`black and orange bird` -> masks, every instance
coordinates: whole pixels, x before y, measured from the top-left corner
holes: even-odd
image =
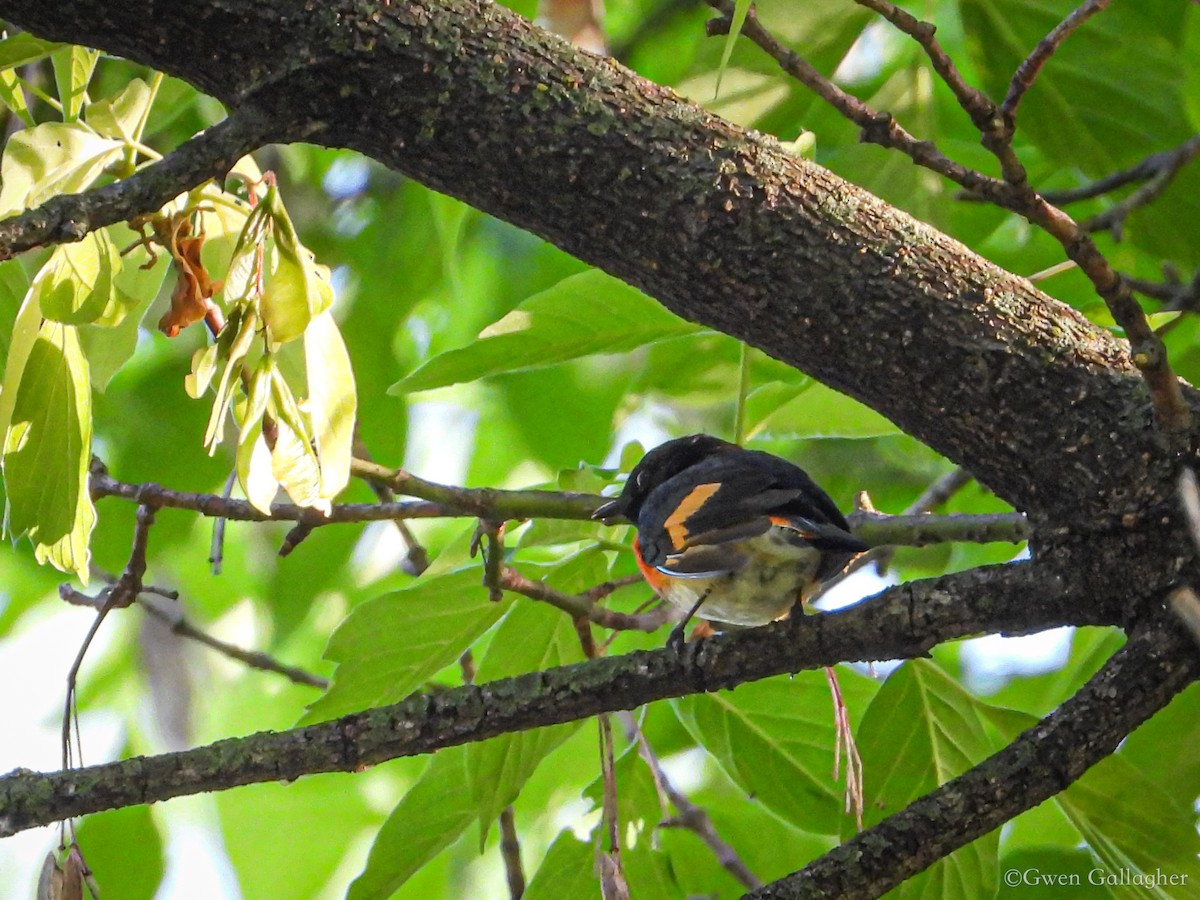
[[[834,502],[800,467],[770,453],[748,450],[703,433],[668,441],[647,453],[631,472],[621,494],[595,511],[594,519],[627,519],[638,527],[634,547],[639,570],[658,596],[687,614],[669,637],[669,645],[681,652],[686,624],[694,614],[711,621],[745,627],[764,625],[784,615],[869,546],[854,535]]]

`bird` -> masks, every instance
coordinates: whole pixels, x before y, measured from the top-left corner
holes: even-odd
[[[762,626],[799,609],[821,584],[842,571],[853,558],[871,546],[850,532],[848,523],[832,499],[800,467],[775,455],[747,449],[707,434],[695,434],[665,442],[644,455],[631,472],[619,496],[597,507],[592,516],[609,524],[624,519],[638,528],[633,548],[640,573],[658,596],[685,613],[668,638],[668,647],[682,658],[687,624],[696,614],[709,621],[740,627]],[[845,810],[853,811],[858,829],[862,828],[863,797],[862,764],[835,669],[824,668],[833,703],[835,738],[833,778],[837,782],[843,751],[846,759]]]
[[[852,558],[870,546],[850,532],[848,523],[831,498],[798,466],[773,454],[750,450],[704,433],[670,440],[647,453],[633,469],[619,496],[597,508],[592,516],[610,523],[626,519],[638,528],[633,547],[640,573],[659,597],[686,613],[668,638],[668,646],[682,653],[686,624],[694,616],[739,627],[761,626],[778,619],[809,597],[820,584],[843,570]]]

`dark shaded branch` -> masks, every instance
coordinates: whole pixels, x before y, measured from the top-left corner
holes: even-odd
[[[157,210],[174,197],[213,178],[221,177],[243,156],[267,141],[271,128],[261,112],[248,104],[236,110],[229,117],[186,142],[160,160],[146,166],[127,178],[83,193],[56,196],[38,207],[0,222],[0,261],[41,246],[80,240],[93,230]]]
[[[1172,624],[1159,623],[1135,629],[1128,641],[1083,688],[1049,716],[992,757],[789,876],[748,895],[759,900],[809,900],[831,897],[859,900],[878,897],[941,858],[1068,787],[1088,769],[1117,749],[1118,743],[1200,676],[1200,656],[1190,638]]]
[[[632,709],[651,701],[724,688],[770,676],[851,661],[920,656],[938,642],[984,632],[1025,633],[1063,624],[1109,624],[1122,620],[1126,596],[1106,609],[1037,564],[1025,563],[971,571],[891,588],[877,597],[843,612],[797,617],[794,621],[690,643],[683,658],[667,650],[637,652],[407,699],[399,703],[307,727],[230,739],[192,750],[49,774],[19,770],[0,779],[0,837],[42,824],[97,811],[270,780],[288,780],[318,772],[353,771],[387,760],[617,710]]]
[[[1200,150],[1200,135],[1195,135],[1179,146],[1170,150],[1155,152],[1130,167],[1084,185],[1057,191],[1045,191],[1041,194],[1047,202],[1060,206],[1099,197],[1128,185],[1145,181],[1153,178],[1165,169],[1177,167],[1176,160],[1183,160],[1177,165],[1183,165],[1192,160]]]

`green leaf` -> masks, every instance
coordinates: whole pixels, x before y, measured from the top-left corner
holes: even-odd
[[[27,128],[33,128],[36,123],[28,108],[27,102],[20,78],[11,69],[2,69],[0,73],[0,102],[15,114]]]
[[[692,333],[699,327],[682,320],[640,292],[596,269],[565,278],[554,286],[521,302],[513,311],[483,331],[473,344],[438,355],[389,389],[390,394],[414,393],[500,373],[535,369],[594,354],[624,352],[655,341]]]
[[[259,320],[253,309],[246,309],[236,317],[231,314],[216,344],[218,359],[224,361],[224,367],[214,400],[204,438],[204,445],[212,455],[220,442],[225,418],[237,386],[236,376],[240,375],[243,361],[247,355],[257,334]]]
[[[0,264],[0,375],[2,377],[13,336],[12,328],[15,324],[29,287],[29,278],[19,261],[9,260]],[[0,396],[3,392],[5,381],[0,379]],[[5,423],[0,421],[0,432],[4,431]],[[36,314],[36,303],[33,310]]]
[[[1163,150],[1176,145],[1189,135],[1183,91],[1186,59],[1173,47],[1180,35],[1184,6],[1167,0],[1146,0],[1133,4],[1117,4],[1090,19],[1058,48],[1022,101],[1018,116],[1018,136],[1033,139],[1038,149],[1059,165],[1100,176],[1135,162],[1152,149]],[[1057,0],[963,0],[959,6],[967,33],[976,37],[967,43],[989,93],[998,100],[1004,97],[1015,68],[1074,7]],[[1139,53],[1129,54],[1129,46],[1138,46]]]
[[[310,706],[301,722],[309,723],[333,718],[354,711],[396,702],[411,694],[442,669],[451,664],[509,609],[511,601],[492,603],[481,586],[478,566],[432,578],[423,575],[412,587],[382,595],[357,606],[332,634],[324,657],[339,663],[329,691]]]
[[[468,778],[466,747],[453,747],[436,753],[422,775],[391,813],[377,834],[364,869],[347,891],[347,900],[386,900],[423,866],[456,840],[477,816],[471,796],[461,788]]]
[[[326,310],[312,320],[304,333],[304,344],[309,411],[320,468],[322,498],[332,500],[344,489],[349,480],[357,402],[354,373],[339,329],[330,311]]]
[[[24,364],[3,446],[3,466],[7,503],[5,518],[6,532],[15,538],[27,533],[35,545],[36,558],[64,571],[74,571],[85,584],[88,579],[88,541],[96,519],[87,488],[91,438],[91,395],[86,364],[74,328],[45,320],[41,325]]]
[[[570,723],[507,734],[468,747],[469,790],[475,801],[480,824],[480,848],[482,852],[488,830],[503,809],[514,801],[522,787],[546,755],[568,738],[582,723],[578,721]],[[486,682],[509,676],[542,670],[584,660],[571,617],[545,604],[523,600],[516,604],[501,623],[478,669],[477,681]]]
[[[240,421],[240,431],[236,459],[236,468],[240,484],[247,499],[254,507],[268,513],[279,487],[279,482],[273,472],[271,455],[263,437],[263,418],[267,408],[274,371],[273,357],[264,356],[256,369],[250,384],[249,394]]]
[[[560,900],[592,896],[599,891],[594,871],[595,863],[595,852],[593,844],[579,841],[570,830],[564,830],[554,839],[540,865],[528,884],[521,900]]]
[[[1004,855],[999,863],[1004,874],[996,900],[1030,900],[1038,889],[1075,900],[1112,900],[1113,894],[1106,888],[1089,880],[1089,876],[1095,879],[1096,861],[1090,853],[1082,849],[1069,849],[1051,846],[1039,846],[1023,848]],[[1068,879],[1063,883],[1056,882],[1059,876]]]
[[[119,896],[125,900],[153,900],[163,876],[165,865],[163,841],[148,806],[140,805],[114,809],[87,816],[78,827],[77,838],[84,851],[89,867],[96,873],[103,896]],[[105,876],[120,872],[120,881]]]
[[[1107,873],[1116,877],[1131,871],[1149,874],[1158,872],[1183,876],[1188,887],[1178,892],[1168,886],[1135,888],[1135,895],[1152,897],[1194,896],[1194,885],[1200,884],[1200,836],[1196,830],[1192,802],[1194,798],[1161,788],[1119,753],[1102,760],[1059,797],[1057,802],[1102,862]]]
[[[863,764],[865,803],[864,824],[869,827],[985,759],[993,752],[980,717],[980,708],[986,707],[932,663],[915,659],[902,665],[885,681],[866,712],[858,739]],[[997,885],[998,832],[993,832],[965,846],[898,888],[896,897],[943,897],[950,898],[991,896]]]
[[[75,325],[91,323],[107,313],[115,317],[114,273],[121,267],[121,259],[107,229],[100,229],[89,233],[81,242],[58,245],[35,282],[43,316],[61,323]]]
[[[313,318],[327,310],[332,303],[333,295],[329,269],[316,263],[313,253],[301,244],[276,190],[272,189],[262,202],[270,208],[275,234],[275,243],[278,255],[277,264],[266,284],[260,303],[261,314],[273,341],[285,343],[301,336]]]
[[[809,380],[802,384],[771,383],[752,391],[747,399],[746,418],[747,439],[757,438],[787,440],[806,438],[867,438],[900,433],[900,429],[879,413],[843,394],[818,382]]]
[[[63,118],[65,122],[73,122],[77,120],[87,98],[87,88],[99,56],[99,51],[84,47],[72,45],[53,52],[51,56],[59,98],[62,104]]]
[[[751,0],[735,0],[733,13],[731,17],[730,24],[717,72],[714,98],[720,91],[721,81],[727,67],[737,40],[745,21],[746,16],[751,6]]]
[[[91,184],[109,164],[121,157],[124,144],[97,135],[79,123],[46,123],[13,135],[6,144],[0,166],[0,216],[7,216],[38,205],[59,194],[80,192]]]
[[[674,708],[685,727],[735,782],[773,812],[806,831],[836,835],[844,823],[842,786],[833,780],[835,735],[829,687],[824,672],[806,671],[791,677],[774,678],[739,686],[736,690],[697,695],[673,701]],[[843,666],[837,673],[853,721],[858,719],[875,689],[874,682]]]
[[[0,69],[6,70],[25,65],[40,60],[63,47],[64,45],[39,39],[26,32],[22,32],[10,36],[0,41]]]
[[[140,78],[133,78],[121,91],[114,95],[89,104],[85,112],[86,123],[105,137],[126,142],[139,141],[146,124],[153,95],[150,86]]]

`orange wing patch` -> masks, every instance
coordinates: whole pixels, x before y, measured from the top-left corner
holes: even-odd
[[[768,516],[769,520],[776,525],[787,528],[795,532],[802,538],[809,539],[816,536],[810,532],[804,531],[797,528],[792,520],[786,517],[780,516]]]
[[[688,494],[665,521],[664,526],[674,548],[679,549],[685,545],[690,532],[686,526],[686,521],[696,512],[721,488],[720,482],[699,485]]]

